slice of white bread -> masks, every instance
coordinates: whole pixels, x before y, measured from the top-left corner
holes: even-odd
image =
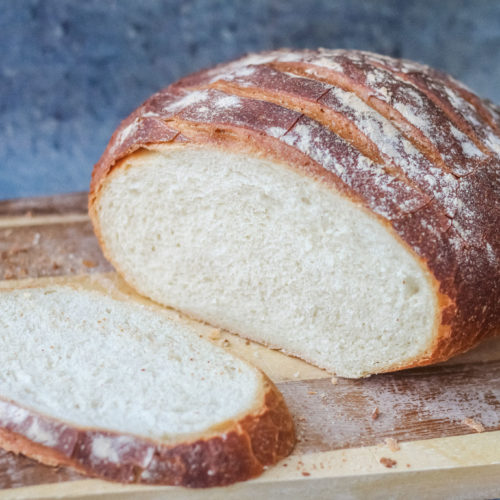
[[[178,485],[193,487],[219,486],[254,477],[290,452],[294,443],[293,422],[280,393],[262,372],[204,339],[183,323],[168,318],[154,307],[118,300],[99,292],[62,285],[47,286],[0,291],[0,446],[10,451],[21,453],[50,465],[72,466],[82,473],[115,481]]]
[[[189,315],[292,354],[342,376],[356,377],[443,361],[470,348],[500,330],[500,130],[489,107],[452,78],[424,66],[364,52],[321,49],[317,51],[282,50],[253,55],[191,75],[154,95],[121,124],[94,170],[89,201],[90,214],[103,251],[121,275],[140,293]]]

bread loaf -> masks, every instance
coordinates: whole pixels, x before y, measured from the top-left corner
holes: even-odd
[[[280,50],[253,55],[191,75],[152,96],[120,125],[93,171],[89,201],[90,215],[105,255],[128,282],[142,294],[199,319],[292,354],[344,377],[358,377],[438,362],[465,351],[499,331],[500,322],[500,129],[497,110],[451,77],[420,64],[364,52],[321,49],[317,51]]]
[[[293,422],[280,393],[262,372],[200,337],[190,328],[144,305],[121,301],[99,292],[59,285],[38,287],[0,291],[0,326],[2,333],[0,351],[0,443],[2,448],[34,458],[49,465],[72,467],[84,474],[127,483],[167,484],[194,487],[221,486],[259,475],[265,467],[286,456],[294,445]]]

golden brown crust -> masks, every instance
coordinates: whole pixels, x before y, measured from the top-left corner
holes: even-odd
[[[425,355],[405,365],[386,367],[385,371],[424,365],[445,360],[476,345],[480,340],[496,334],[500,328],[500,141],[497,111],[450,77],[425,66],[358,51],[296,51],[282,50],[251,56],[188,76],[153,97],[134,113],[133,120],[155,117],[177,132],[186,146],[206,145],[263,156],[281,162],[334,188],[361,205],[386,225],[415,256],[434,278],[439,309],[434,343]],[[106,153],[96,167],[90,198],[91,217],[99,234],[98,217],[95,213],[95,198],[112,165],[128,153],[109,154],[110,149],[121,151],[116,139],[123,127],[114,136]],[[164,141],[146,140],[132,135],[134,147],[154,147],[172,140],[172,133]],[[351,103],[357,100],[375,110],[368,123],[363,122],[365,112]],[[329,118],[342,117],[338,123],[327,124],[327,119],[320,118],[321,108],[327,111]],[[367,135],[378,126],[382,132],[379,136]]]
[[[293,420],[285,404],[282,396],[273,384],[264,376],[262,401],[258,407],[238,421],[229,421],[215,430],[176,443],[168,444],[137,436],[97,429],[79,428],[19,406],[15,402],[0,400],[0,446],[9,451],[20,453],[51,466],[69,466],[86,475],[126,483],[139,483],[173,485],[191,487],[223,486],[260,475],[266,467],[272,465],[289,454],[295,443]]]

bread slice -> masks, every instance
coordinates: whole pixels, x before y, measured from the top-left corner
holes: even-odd
[[[442,361],[469,348],[500,330],[500,174],[500,130],[488,106],[451,78],[425,66],[358,51],[298,51],[283,50],[248,56],[187,77],[151,97],[119,127],[94,170],[89,201],[90,214],[103,251],[121,275],[142,294],[185,313],[299,357],[344,377],[358,377]]]
[[[0,328],[2,332],[0,355],[0,446],[10,451],[21,453],[47,464],[73,467],[84,474],[121,482],[178,485],[193,487],[219,486],[254,477],[290,452],[294,443],[293,422],[280,393],[262,372],[202,338],[182,322],[170,319],[156,309],[142,304],[121,301],[99,292],[65,285],[47,285],[39,287],[0,291]]]

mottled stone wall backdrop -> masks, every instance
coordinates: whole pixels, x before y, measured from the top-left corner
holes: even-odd
[[[386,54],[411,58],[442,68],[465,82],[481,95],[500,102],[500,2],[496,0],[399,0],[106,0],[0,0],[0,198],[48,194],[87,189],[91,171],[112,132],[122,118],[152,93],[186,73],[239,55],[245,52],[286,46],[314,48],[319,46],[366,49]]]

